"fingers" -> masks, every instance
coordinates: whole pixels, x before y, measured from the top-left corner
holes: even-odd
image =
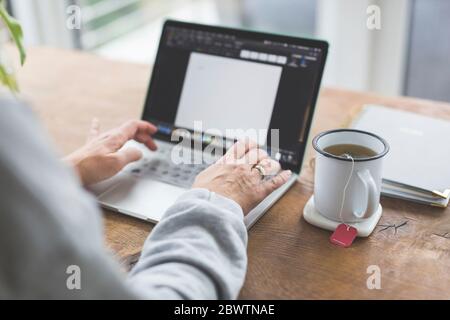
[[[257,162],[257,166],[253,165],[252,164],[251,171],[253,180],[257,180],[261,181],[265,179],[265,178],[269,178],[279,172],[281,168],[280,164],[276,161],[267,157],[267,158],[262,159],[258,164]]]
[[[271,179],[263,182],[263,187],[266,194],[267,195],[268,195],[288,181],[288,180],[292,174],[293,173],[289,170],[285,170],[280,173]]]
[[[157,146],[152,137],[149,135],[145,133],[138,133],[140,134],[136,135],[135,140],[146,145],[149,149],[153,151],[157,150]]]
[[[154,141],[151,136],[157,132],[157,128],[152,124],[146,121],[138,120],[132,120],[127,122],[118,128],[113,131],[112,137],[117,140],[114,145],[116,150],[120,149],[127,141],[133,139],[146,145],[149,149],[155,151],[157,147]]]
[[[257,148],[258,146],[256,142],[247,138],[246,139],[240,140],[233,145],[226,153],[222,158],[218,160],[218,163],[231,163],[245,156],[248,151]]]
[[[87,141],[88,142],[99,136],[100,131],[100,123],[98,119],[97,118],[93,118],[91,122],[91,125],[88,136]]]
[[[281,169],[281,164],[280,166],[279,162],[267,157],[267,158],[262,159],[258,164],[263,167],[266,174],[267,175],[274,175],[278,173]]]
[[[138,135],[144,134],[151,135],[155,134],[157,131],[157,127],[152,124],[146,121],[138,120],[131,120],[122,125],[119,129],[128,139],[128,140],[133,139]]]
[[[268,158],[269,158],[269,156],[266,151],[263,150],[258,148],[253,148],[248,151],[244,156],[236,161],[236,163],[240,164],[244,164],[255,165]]]
[[[157,127],[150,123],[145,121],[131,121],[130,128],[131,126],[131,134],[129,139],[134,139],[139,142],[142,143],[147,146],[150,150],[154,151],[158,148],[152,137],[152,135],[157,132]],[[132,133],[133,130],[135,130],[134,135],[133,137]]]
[[[120,151],[114,154],[115,159],[117,162],[117,166],[116,170],[119,171],[128,164],[132,162],[138,161],[142,157],[142,153],[138,149],[132,148],[127,148],[125,149]]]
[[[232,146],[222,158],[217,161],[217,163],[232,163],[240,165],[246,165],[247,169],[251,176],[252,180],[262,180],[265,175],[273,175],[279,172],[281,168],[280,164],[276,161],[270,158],[266,151],[259,149],[257,143],[249,139],[245,139],[239,141]],[[258,164],[262,167],[262,171],[251,167]]]

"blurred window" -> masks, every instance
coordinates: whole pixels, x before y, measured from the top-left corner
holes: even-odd
[[[450,26],[450,1],[446,0],[415,0],[412,7],[411,30],[409,49],[409,53],[405,83],[405,94],[409,96],[413,96],[422,98],[446,101],[450,102],[450,74],[449,70],[450,60],[450,38],[449,34]]]
[[[84,49],[92,49],[100,46],[110,41],[126,34],[142,26],[148,22],[165,14],[175,7],[181,0],[166,0],[162,1],[158,0],[78,0],[76,3],[81,7],[82,11],[83,27],[79,34],[79,40],[80,46]]]

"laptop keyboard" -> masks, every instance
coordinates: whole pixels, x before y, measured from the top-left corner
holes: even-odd
[[[163,147],[158,150],[158,152],[150,157],[145,157],[139,161],[139,164],[135,166],[131,166],[127,171],[134,176],[141,178],[149,178],[185,188],[191,188],[196,176],[202,171],[210,165],[205,163],[199,164],[176,164],[170,160],[170,156],[171,148]]]

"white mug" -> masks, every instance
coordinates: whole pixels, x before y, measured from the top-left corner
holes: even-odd
[[[313,146],[316,151],[315,168],[314,203],[316,210],[322,215],[332,220],[345,223],[360,222],[371,217],[378,210],[381,188],[383,159],[389,150],[389,146],[385,140],[374,134],[363,131],[351,129],[337,129],[321,133],[313,139]],[[364,158],[355,158],[353,164],[353,171],[345,192],[345,197],[343,205],[344,189],[350,175],[352,167],[352,159],[344,156],[337,156],[323,151],[327,147],[339,144],[351,144],[363,146],[376,152],[375,156]]]

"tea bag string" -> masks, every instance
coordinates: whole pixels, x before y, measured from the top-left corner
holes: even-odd
[[[342,213],[345,201],[346,196],[346,192],[352,176],[354,171],[354,158],[349,154],[346,153],[341,156],[345,156],[347,159],[351,159],[352,164],[349,176],[348,177],[345,185],[343,189],[343,192],[341,205],[339,213],[339,216],[342,223],[343,224],[347,226],[347,229],[349,229],[349,227],[345,222],[342,216]]]

